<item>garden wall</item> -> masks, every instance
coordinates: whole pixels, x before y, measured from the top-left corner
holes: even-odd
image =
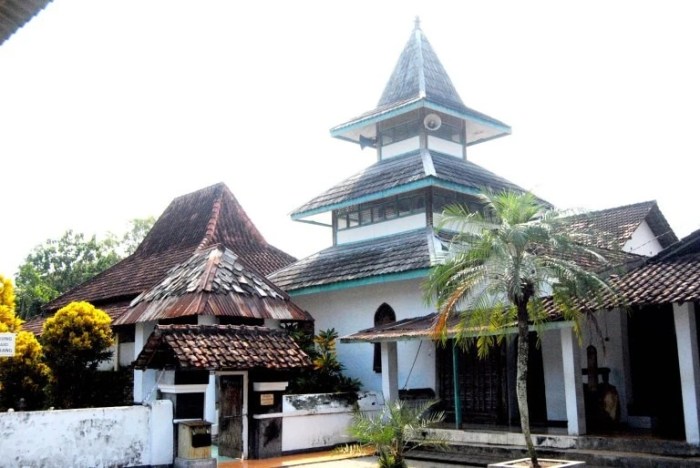
[[[354,401],[348,399],[348,394],[306,394],[302,395],[283,395],[283,411],[282,452],[289,452],[327,447],[351,442],[347,435],[347,431],[352,419],[354,407]],[[381,394],[374,392],[359,392],[357,403],[361,411],[373,413],[381,411],[384,405],[384,401]]]
[[[43,467],[47,466],[88,467],[167,465],[173,463],[173,413],[171,401],[157,401],[148,406],[115,407],[66,410],[0,413],[0,439],[2,443],[2,455],[0,459],[0,467]]]

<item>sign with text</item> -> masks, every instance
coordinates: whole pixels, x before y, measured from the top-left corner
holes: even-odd
[[[16,333],[0,333],[0,357],[13,357],[15,354],[15,347]]]
[[[274,394],[269,393],[265,393],[260,395],[260,405],[263,406],[269,406],[274,405]]]

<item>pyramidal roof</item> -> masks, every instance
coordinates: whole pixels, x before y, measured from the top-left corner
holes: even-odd
[[[46,305],[44,310],[55,310],[75,300],[83,300],[105,307],[115,305],[117,301],[129,301],[163,279],[171,268],[189,259],[196,251],[219,244],[229,249],[260,273],[266,275],[293,262],[295,258],[267,243],[226,185],[220,183],[176,198],[171,202],[134,253],[110,268],[74,288]]]
[[[454,116],[492,129],[488,139],[509,134],[511,130],[505,123],[465,106],[447,73],[420,26],[420,21],[416,19],[415,27],[400,56],[376,108],[332,129],[331,135],[350,140],[359,140],[360,130],[367,126],[389,117],[421,107],[425,107],[450,114]],[[467,144],[480,142],[471,140]]]

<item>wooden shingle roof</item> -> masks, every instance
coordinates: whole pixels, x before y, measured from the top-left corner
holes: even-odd
[[[421,28],[418,20],[397,62],[381,96],[376,108],[331,129],[332,135],[342,135],[346,129],[383,118],[392,114],[404,112],[409,108],[425,107],[446,112],[464,119],[478,121],[497,130],[490,138],[506,135],[510,133],[510,127],[503,122],[468,107],[464,104],[441,62]],[[479,143],[478,139],[474,141],[468,141],[467,144]]]
[[[16,31],[22,27],[49,4],[52,0],[2,0],[0,3],[0,45],[10,38]]]
[[[295,261],[293,257],[268,244],[225,184],[220,183],[174,199],[159,218],[149,233],[134,253],[110,268],[55,299],[44,307],[46,311],[53,311],[73,301],[82,300],[98,305],[107,306],[112,303],[125,300],[131,300],[163,279],[171,268],[189,259],[197,250],[219,244],[229,249],[262,274],[266,275]]]
[[[416,230],[365,241],[333,246],[301,260],[272,274],[268,277],[283,290],[298,292],[303,289],[320,287],[352,281],[378,277],[393,274],[420,272],[426,273],[434,256],[435,243],[439,242],[431,229],[423,228]]]
[[[485,188],[496,192],[504,190],[526,192],[522,188],[472,162],[428,150],[423,149],[408,154],[380,161],[341,182],[292,212],[292,218],[298,219],[315,214],[385,197],[390,194],[404,193],[422,187],[433,186],[454,189],[456,185],[466,192],[481,193]]]
[[[135,369],[162,368],[185,370],[240,370],[263,369],[285,370],[309,367],[311,363],[309,358],[286,332],[262,327],[223,325],[157,325],[135,362]]]
[[[186,261],[176,266],[160,281],[133,300],[128,311],[114,321],[114,325],[121,325],[196,315],[226,316],[286,320],[311,320],[310,316],[291,301],[288,295],[250,266],[231,250],[219,244],[205,249],[198,250]]]

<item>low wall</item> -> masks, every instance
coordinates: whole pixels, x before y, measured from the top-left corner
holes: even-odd
[[[283,395],[283,409],[282,452],[289,452],[327,447],[351,442],[347,434],[353,415],[354,402],[349,402],[347,396],[342,394],[306,394],[302,395]],[[362,412],[379,412],[383,408],[384,402],[382,395],[375,392],[359,392],[357,404]]]
[[[2,454],[0,458],[0,467],[41,467],[52,466],[89,467],[167,465],[173,463],[173,431],[172,404],[168,401],[157,401],[148,406],[115,407],[48,411],[0,413],[0,439],[2,443]]]

